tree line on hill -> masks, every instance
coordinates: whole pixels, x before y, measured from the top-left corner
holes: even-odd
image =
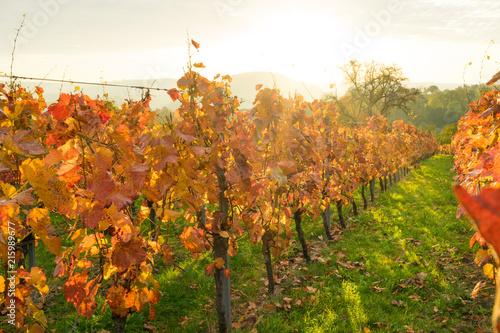
[[[378,114],[385,116],[390,120],[403,120],[407,123],[415,126],[437,137],[441,144],[450,143],[451,138],[456,131],[456,123],[467,111],[470,103],[479,99],[483,93],[492,89],[484,85],[465,85],[452,89],[440,90],[438,86],[434,85],[421,89],[407,87],[405,83],[408,79],[404,75],[402,69],[394,65],[387,65],[373,61],[365,62],[352,61],[341,68],[344,74],[344,82],[347,87],[346,93],[339,97],[335,94],[327,94],[322,98],[326,101],[333,101],[339,109],[341,121],[355,125],[365,122],[366,118]]]

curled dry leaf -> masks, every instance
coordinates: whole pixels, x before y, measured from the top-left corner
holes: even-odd
[[[192,39],[191,38],[191,42],[194,47],[198,50],[199,50],[200,44],[195,41]]]
[[[476,298],[480,290],[484,288],[486,285],[486,283],[482,281],[479,281],[475,286],[472,292],[471,293],[471,298],[474,299]]]

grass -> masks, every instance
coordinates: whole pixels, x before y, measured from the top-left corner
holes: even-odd
[[[335,230],[335,241],[329,243],[323,235],[322,221],[303,221],[306,234],[314,261],[308,264],[303,260],[298,240],[293,241],[288,251],[275,261],[275,271],[279,282],[275,296],[268,296],[263,282],[265,273],[260,246],[250,244],[246,235],[239,242],[239,252],[231,259],[232,307],[233,324],[237,332],[474,332],[479,328],[484,332],[491,332],[490,320],[494,297],[485,293],[472,300],[470,294],[476,283],[484,279],[481,268],[474,265],[474,252],[468,249],[469,239],[473,233],[467,220],[455,218],[457,203],[451,190],[453,175],[450,171],[453,157],[437,155],[424,162],[401,182],[394,185],[386,192],[378,193],[376,203],[355,217],[348,215],[348,229],[342,232]],[[156,275],[163,295],[157,307],[157,318],[150,323],[147,318],[149,311],[128,316],[126,332],[145,332],[145,323],[154,332],[216,332],[216,320],[213,277],[206,277],[204,268],[210,261],[210,254],[195,261],[186,256],[180,264],[183,270],[166,268],[159,263]],[[49,321],[49,327],[57,332],[69,332],[77,317],[72,305],[65,302],[61,288],[63,281],[49,278],[51,293],[46,297],[44,310]],[[100,312],[104,299],[99,293],[97,314],[91,319],[81,318],[74,332],[98,332],[113,329],[109,307]],[[51,271],[50,256],[37,252],[38,260]],[[361,201],[357,193],[358,207]]]

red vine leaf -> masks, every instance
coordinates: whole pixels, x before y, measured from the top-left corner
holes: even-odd
[[[456,195],[462,206],[473,219],[475,221],[479,231],[485,240],[491,244],[497,253],[500,253],[500,189],[486,188],[477,196],[470,196],[462,186],[455,186],[454,190]]]
[[[130,241],[126,242],[117,242],[111,256],[112,260],[112,264],[119,268],[122,271],[129,269],[133,265],[139,267],[146,259],[146,252],[141,239],[137,237],[133,237]]]
[[[180,93],[177,89],[173,88],[167,91],[167,92],[170,97],[173,100],[171,101],[175,101],[180,98]]]
[[[95,284],[95,280],[92,280],[87,283],[86,284],[87,280],[89,271],[87,269],[81,273],[77,273],[69,277],[68,281],[64,284],[64,291],[65,297],[67,301],[72,303],[77,309],[78,314],[88,318],[92,317],[93,314],[96,308],[95,297],[98,288]],[[89,289],[93,287],[92,291]]]
[[[69,117],[73,112],[74,111],[74,107],[71,103],[71,98],[70,94],[62,93],[59,98],[59,99],[58,103],[55,103],[49,106],[48,111],[56,120],[62,121]]]

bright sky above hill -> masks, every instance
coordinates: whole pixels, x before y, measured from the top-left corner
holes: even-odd
[[[465,82],[478,84],[482,67],[482,82],[486,81],[500,69],[500,44],[491,44],[487,53],[492,59],[482,61],[491,39],[500,43],[500,1],[496,0],[306,0],[186,0],[182,1],[164,0],[0,0],[0,30],[4,32],[0,40],[0,71],[9,74],[14,35],[22,20],[22,15],[26,13],[26,25],[20,32],[15,53],[14,74],[28,76],[48,76],[52,78],[99,81],[102,76],[107,81],[123,79],[176,78],[181,76],[187,60],[186,32],[202,46],[192,60],[206,64],[204,75],[231,74],[252,71],[270,71],[284,74],[301,81],[319,84],[340,83],[341,78],[338,67],[353,59],[396,63],[412,81],[463,82],[465,66],[472,62],[465,70]]]

